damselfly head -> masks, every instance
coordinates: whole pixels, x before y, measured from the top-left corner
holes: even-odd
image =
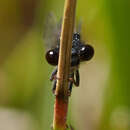
[[[46,23],[44,27],[44,30],[43,37],[45,45],[46,45],[47,51],[45,56],[48,63],[55,66],[58,65],[59,54],[60,42],[61,23],[61,19],[58,23],[53,14],[50,14],[48,18],[47,19]],[[71,59],[71,66],[77,66],[82,62],[90,60],[93,56],[94,54],[94,50],[92,46],[87,44],[84,44],[84,42],[82,42],[80,33],[78,32],[81,32],[81,24],[78,24],[75,29],[75,33],[73,35],[72,42]]]

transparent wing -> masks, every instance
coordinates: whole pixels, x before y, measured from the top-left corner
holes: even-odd
[[[74,32],[76,32],[81,33],[82,23],[81,19],[80,21],[77,22],[75,27]]]
[[[44,39],[45,46],[47,50],[55,48],[58,44],[60,36],[61,26],[61,19],[58,23],[57,20],[53,13],[50,13],[47,17],[44,24],[43,37],[43,41]]]

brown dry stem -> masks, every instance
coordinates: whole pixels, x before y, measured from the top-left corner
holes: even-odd
[[[74,27],[75,14],[76,6],[76,0],[65,0],[64,13],[62,27],[60,41],[60,49],[59,56],[58,71],[57,76],[58,78],[56,88],[56,93],[55,91],[56,97],[54,107],[54,111],[53,126],[53,130],[65,130],[66,128],[67,113],[68,109],[69,96],[68,95],[68,78],[70,67],[71,55],[72,43],[72,39]]]

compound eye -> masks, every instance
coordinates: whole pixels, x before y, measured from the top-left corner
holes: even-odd
[[[92,46],[88,45],[85,45],[81,47],[80,52],[80,61],[86,61],[90,60],[93,56],[94,54],[94,50]]]
[[[58,65],[58,61],[59,55],[58,50],[52,49],[54,50],[49,50],[46,54],[46,59],[48,63],[55,66],[56,65]]]

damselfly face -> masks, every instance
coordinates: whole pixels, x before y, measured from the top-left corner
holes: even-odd
[[[78,33],[74,33],[73,36],[72,44],[71,59],[71,66],[75,66],[79,65],[80,62],[88,61],[89,60],[93,57],[94,53],[94,50],[92,46],[87,44],[82,43],[82,41],[80,39],[80,34]],[[53,49],[50,50],[46,52],[46,60],[47,60],[49,64],[54,65],[58,65],[59,53],[59,44],[58,42],[58,46]]]
[[[60,42],[60,35],[61,23],[57,24],[52,15],[51,13],[51,15],[48,19],[47,24],[45,27],[45,31],[51,31],[51,33],[49,32],[45,32],[44,37],[46,44],[48,44],[48,47],[51,43],[51,47],[47,50],[46,55],[46,59],[48,63],[55,66],[58,65],[59,54]],[[72,43],[71,60],[71,65],[72,67],[75,66],[79,65],[81,61],[82,62],[87,61],[91,59],[92,58],[94,54],[94,50],[92,46],[88,44],[84,44],[81,39],[80,33],[76,32],[73,34]],[[52,19],[53,17],[53,21]]]

